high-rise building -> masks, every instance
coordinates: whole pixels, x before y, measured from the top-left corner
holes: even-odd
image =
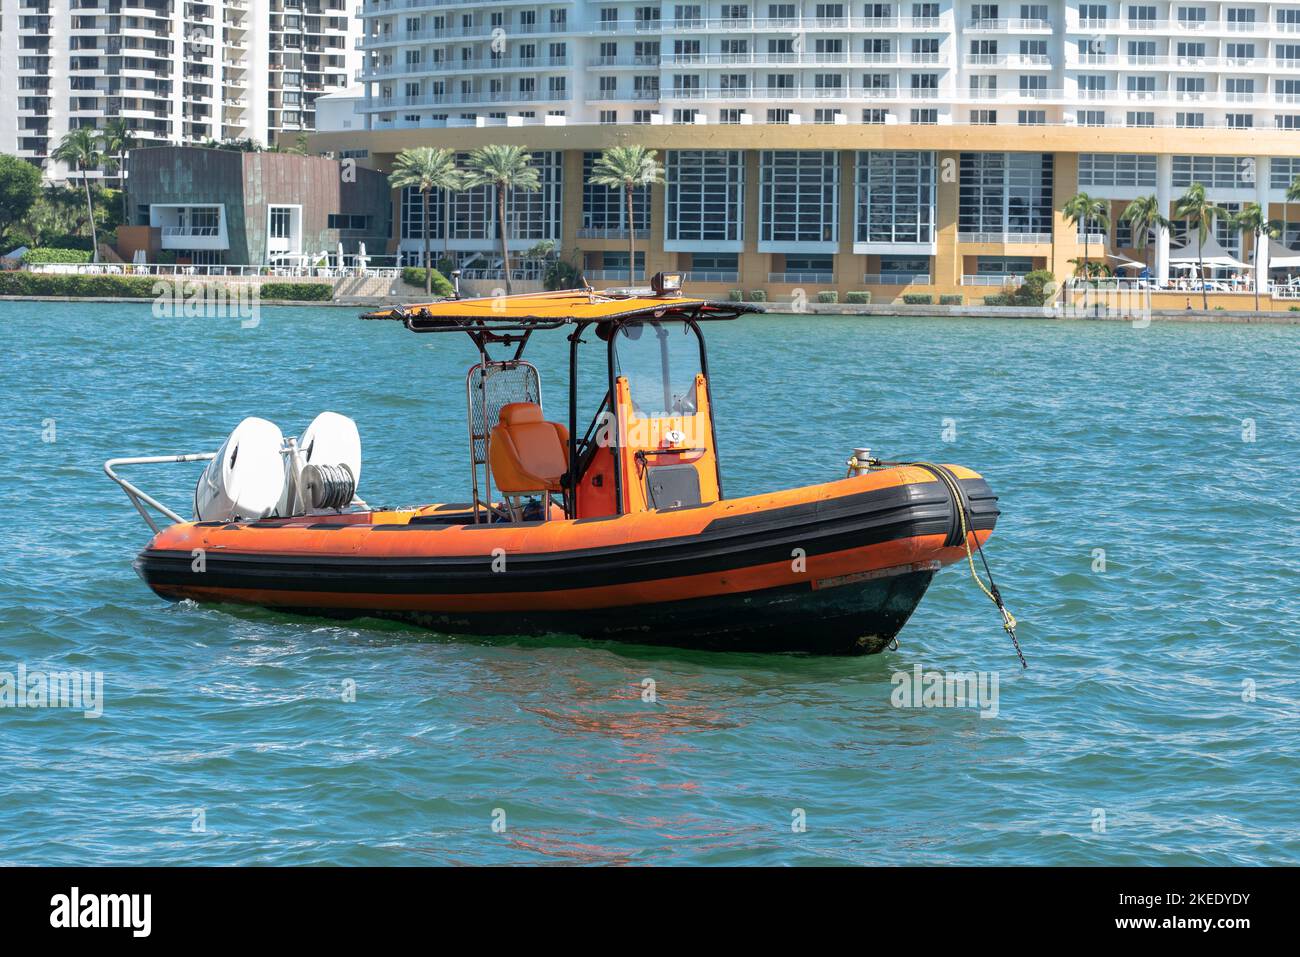
[[[101,126],[108,118],[125,117],[139,141],[180,144],[249,139],[265,144],[314,129],[314,100],[322,93],[346,88],[358,63],[355,40],[360,26],[344,0],[0,0],[0,149],[43,166],[50,178],[62,178],[67,172],[49,156],[69,129]]]
[[[994,2],[899,0],[881,3],[750,0],[649,4],[641,0],[572,0],[568,2],[465,2],[461,0],[364,0],[363,78],[370,93],[362,110],[371,129],[423,126],[465,117],[564,116],[572,120],[611,123],[687,122],[780,124],[799,123],[1050,125],[1209,128],[1300,128],[1300,4],[1189,0]]]
[[[656,3],[633,0],[466,2],[462,0],[363,0],[363,94],[350,104],[331,96],[331,132],[315,137],[316,146],[348,151],[381,168],[406,145],[443,145],[462,150],[492,141],[527,144],[548,176],[549,198],[518,197],[531,211],[515,240],[521,248],[541,237],[556,239],[567,255],[580,253],[591,277],[626,277],[626,231],[645,236],[646,269],[670,268],[737,289],[868,291],[890,299],[905,289],[963,293],[969,301],[1038,267],[1068,276],[1088,239],[1090,257],[1137,272],[1145,263],[1162,282],[1187,274],[1187,229],[1175,214],[1177,196],[1196,182],[1228,213],[1258,202],[1270,219],[1296,219],[1285,197],[1300,165],[1300,3],[1188,0],[1052,0],[1048,2],[744,0]],[[608,191],[587,185],[585,173],[601,148],[636,142],[660,150],[668,181],[640,195],[631,225]],[[490,259],[494,211],[481,197],[459,195],[437,200],[435,228],[453,250]],[[1251,267],[1255,241],[1222,215],[1214,228],[1215,273],[1229,279]],[[1120,218],[1131,199],[1153,195],[1173,224],[1144,243]],[[1075,225],[1064,208],[1078,190],[1107,201],[1110,225]],[[420,232],[415,203],[402,196],[397,219],[399,248],[414,251]],[[1300,247],[1300,227],[1289,222],[1280,243]]]

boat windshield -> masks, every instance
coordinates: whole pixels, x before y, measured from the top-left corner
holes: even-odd
[[[634,413],[640,418],[653,418],[696,414],[695,377],[702,371],[700,343],[697,334],[687,322],[674,320],[623,323],[615,335],[615,374],[627,377]]]

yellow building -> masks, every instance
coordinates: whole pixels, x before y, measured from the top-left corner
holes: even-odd
[[[1155,194],[1172,220],[1176,200],[1191,182],[1204,182],[1211,198],[1229,210],[1257,201],[1273,220],[1289,220],[1285,190],[1300,172],[1300,161],[1286,155],[1294,133],[1258,130],[1248,138],[1222,131],[1158,129],[984,128],[973,126],[688,125],[480,127],[326,132],[313,137],[312,146],[387,171],[398,151],[419,144],[465,150],[492,143],[523,144],[544,164],[542,191],[521,197],[510,246],[522,252],[543,238],[556,241],[563,257],[581,264],[591,282],[626,282],[628,244],[622,197],[608,189],[586,186],[585,167],[608,146],[637,143],[658,150],[668,181],[637,200],[637,267],[641,277],[663,269],[684,271],[693,291],[720,296],[763,289],[771,302],[833,290],[843,303],[849,292],[867,290],[878,304],[911,292],[956,297],[975,305],[1032,269],[1048,269],[1064,280],[1084,253],[1083,235],[1062,213],[1067,200],[1080,190],[1110,202],[1112,224],[1106,235],[1089,236],[1089,257],[1117,267],[1125,258],[1150,263],[1150,274],[1174,282],[1182,273],[1170,253],[1187,234],[1178,225],[1139,250],[1119,216],[1130,199]],[[446,243],[458,261],[474,260],[465,274],[490,278],[498,264],[492,205],[485,196],[459,195],[448,209],[435,197],[432,228],[434,250]],[[417,203],[395,195],[393,251],[417,256],[422,244]],[[1221,248],[1247,267],[1254,267],[1253,236],[1240,235],[1225,217],[1215,226]],[[1252,308],[1244,280],[1239,295],[1219,295],[1212,305]],[[1189,294],[1174,291],[1157,297],[1156,307],[1182,308]],[[1253,268],[1219,269],[1225,284],[1237,273],[1247,280]]]

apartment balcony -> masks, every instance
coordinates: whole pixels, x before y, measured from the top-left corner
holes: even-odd
[[[1132,69],[1193,71],[1216,70],[1235,70],[1271,72],[1300,70],[1300,59],[1280,58],[1270,58],[1262,56],[1246,57],[1214,57],[1138,56],[1107,54],[1086,54],[1066,61],[1065,70],[1090,69],[1109,67],[1118,70]]]
[[[117,69],[117,74],[123,77],[150,80],[171,78],[171,71],[170,66],[147,66],[142,64],[124,65]]]
[[[466,39],[490,39],[494,28],[482,24],[465,27],[452,27],[439,30],[405,30],[376,35],[363,36],[354,41],[355,49],[368,50],[399,45],[422,42],[435,42]]]
[[[940,32],[947,29],[946,18],[898,17],[883,18],[851,17],[816,17],[797,16],[788,18],[715,18],[667,19],[649,22],[624,20],[599,22],[591,26],[597,32],[623,32],[633,30],[653,30],[664,33],[774,32],[781,33],[802,32],[825,33],[860,31]]]
[[[933,281],[931,276],[927,274],[897,273],[880,273],[876,274],[865,274],[862,279],[864,285],[873,286],[897,286],[920,285],[931,285]]]
[[[769,272],[767,282],[776,284],[834,284],[836,280],[833,272],[809,271],[794,271],[790,272]]]
[[[804,67],[880,65],[926,65],[949,66],[950,60],[947,52],[923,53],[897,51],[888,53],[864,53],[854,52],[832,53],[775,53],[753,52],[742,54],[664,54],[655,61],[664,68],[677,68],[750,65]]]
[[[1018,232],[963,232],[959,231],[957,237],[958,243],[994,245],[1050,244],[1052,240],[1052,233]]]
[[[663,58],[659,55],[620,55],[618,56],[597,56],[589,58],[587,66],[596,67],[647,67],[658,68]]]
[[[739,283],[739,272],[735,270],[689,270],[684,273],[684,282],[691,283]]]
[[[1172,19],[1143,20],[1130,18],[1111,18],[1107,19],[1079,19],[1076,26],[1066,29],[1068,33],[1148,34],[1201,35],[1239,35],[1246,34],[1295,33],[1300,32],[1300,24],[1286,24],[1263,20],[1239,22],[1224,19],[1199,21]]]
[[[159,108],[147,108],[139,104],[132,106],[124,106],[117,111],[119,116],[138,119],[169,119],[171,115],[169,109]]]
[[[614,240],[626,241],[629,237],[629,231],[624,228],[583,227],[578,230],[578,238],[583,239]],[[649,229],[636,229],[634,238],[638,240],[649,240]]]
[[[996,287],[1019,286],[1024,282],[1024,274],[1004,273],[982,273],[971,275],[961,275],[961,285],[968,286]]]
[[[651,102],[661,100],[661,94],[658,89],[648,90],[619,90],[589,90],[585,98],[587,102]]]
[[[1016,54],[967,54],[963,56],[963,65],[970,67],[1019,68],[1038,70],[1050,70],[1053,65],[1049,56],[1044,54]]]
[[[1034,33],[1050,34],[1053,29],[1052,21],[1040,19],[968,19],[963,26],[964,32],[971,33],[1017,34]]]
[[[464,60],[422,64],[400,64],[378,68],[365,67],[355,72],[354,77],[357,82],[362,82],[407,76],[423,76],[435,73],[441,77],[449,74],[515,71],[528,71],[563,68],[571,65],[572,59],[568,56],[556,57],[506,58]]]
[[[665,101],[772,101],[776,102],[805,101],[883,100],[888,101],[933,101],[939,99],[942,91],[935,89],[869,88],[845,86],[838,88],[772,88],[762,87],[667,89],[659,91],[658,98]],[[951,98],[952,92],[943,93],[945,98]],[[648,98],[654,98],[655,94],[651,92]]]
[[[422,107],[455,106],[551,102],[566,102],[572,97],[568,91],[559,92],[549,91],[519,91],[515,92],[489,92],[462,94],[432,94],[416,97],[403,97],[375,98],[357,103],[357,112],[367,112]]]
[[[170,21],[172,14],[171,9],[158,9],[140,4],[133,3],[132,0],[125,0],[118,12],[124,17],[142,17],[154,20]]]

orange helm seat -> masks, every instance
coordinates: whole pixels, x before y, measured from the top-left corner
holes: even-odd
[[[561,478],[567,472],[569,456],[569,434],[564,425],[543,420],[541,407],[535,403],[519,402],[503,405],[499,412],[499,424],[490,431],[488,442],[488,457],[493,479],[501,492],[507,496],[533,492],[561,492]]]

